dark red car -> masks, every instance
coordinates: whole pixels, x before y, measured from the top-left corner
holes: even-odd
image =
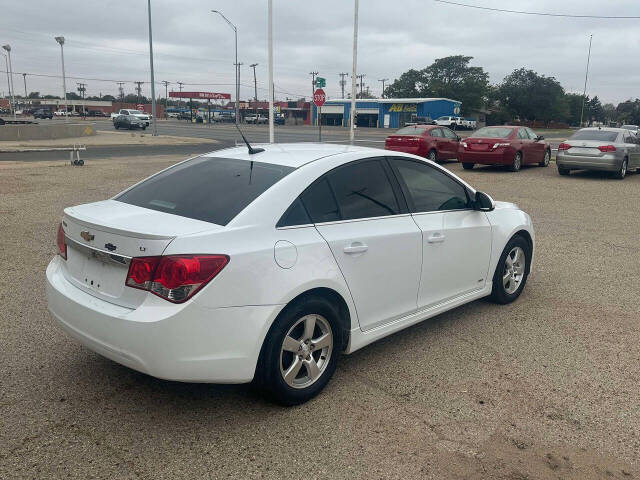
[[[446,127],[430,125],[416,125],[414,126],[406,126],[386,138],[385,145],[386,149],[419,155],[435,162],[450,159],[457,159],[457,154],[459,147],[460,137],[454,132]]]
[[[527,127],[515,126],[492,126],[480,128],[469,137],[460,143],[458,158],[465,169],[472,169],[475,164],[508,166],[511,171],[518,171],[523,165],[532,164],[537,164],[544,167],[548,166],[551,156],[551,150],[549,144],[544,141],[544,137],[537,134]]]

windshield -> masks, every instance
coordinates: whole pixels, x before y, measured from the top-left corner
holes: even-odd
[[[295,169],[290,167],[259,162],[224,158],[198,157],[175,166],[146,180],[115,198],[118,201],[146,208],[221,225],[225,225],[261,194]]]
[[[142,112],[138,110],[129,110],[129,114],[133,115],[138,114],[142,114]]]
[[[572,135],[568,140],[588,140],[608,142],[614,142],[618,136],[618,132],[614,131],[598,130],[588,130],[580,130]]]
[[[483,127],[472,134],[471,137],[496,138],[506,138],[512,133],[513,129],[508,127]]]
[[[409,127],[404,127],[396,131],[394,135],[421,135],[425,132],[426,128],[425,127],[415,126],[407,126]]]

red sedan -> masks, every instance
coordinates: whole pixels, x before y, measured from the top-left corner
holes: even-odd
[[[402,128],[386,138],[385,145],[386,149],[419,155],[435,162],[450,159],[457,159],[457,154],[459,147],[460,137],[449,128],[445,127],[430,125],[416,125]]]
[[[551,150],[549,145],[542,136],[538,135],[527,127],[513,126],[493,126],[482,128],[476,131],[468,138],[460,142],[460,148],[457,156],[465,169],[472,169],[475,164],[492,165],[507,165],[511,171],[519,171],[522,165],[535,164],[546,167],[549,163],[551,156]]]

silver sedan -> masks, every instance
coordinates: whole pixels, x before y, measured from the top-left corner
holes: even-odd
[[[567,140],[559,145],[556,160],[559,175],[569,175],[571,170],[596,170],[613,172],[617,178],[623,179],[629,170],[640,172],[640,143],[638,137],[630,130],[619,128],[605,128],[598,127],[580,129]]]

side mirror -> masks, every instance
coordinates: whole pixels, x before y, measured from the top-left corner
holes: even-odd
[[[478,190],[475,195],[475,209],[482,211],[491,211],[495,209],[495,203],[491,197],[485,193]]]
[[[456,136],[456,141],[460,142],[462,139],[460,136]]]
[[[538,135],[536,139],[536,141],[544,140],[544,136],[540,135]]]

